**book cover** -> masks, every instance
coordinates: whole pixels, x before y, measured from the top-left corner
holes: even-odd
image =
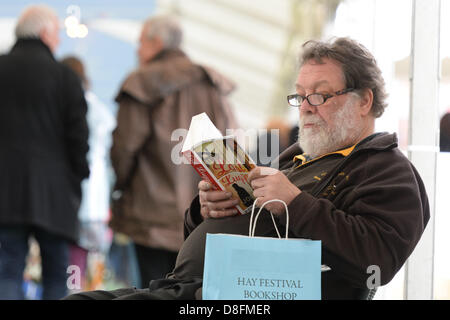
[[[251,210],[255,198],[253,194],[253,189],[248,180],[248,174],[256,165],[249,155],[245,152],[239,144],[234,136],[223,136],[210,120],[206,113],[202,113],[192,118],[191,124],[181,153],[187,158],[189,162],[204,180],[209,182],[215,190],[221,190],[231,192],[234,198],[240,200],[240,204],[236,206],[240,214],[244,214]]]

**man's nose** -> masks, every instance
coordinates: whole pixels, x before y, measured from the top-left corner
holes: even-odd
[[[300,110],[300,114],[305,113],[315,113],[317,111],[315,106],[313,106],[309,103],[307,99],[304,99],[302,103],[299,108]]]

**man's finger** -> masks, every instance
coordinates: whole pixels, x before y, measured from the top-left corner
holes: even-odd
[[[222,218],[236,215],[238,212],[239,211],[235,208],[229,208],[231,209],[219,210],[211,210],[209,213],[210,217],[213,218]]]
[[[230,209],[231,208],[239,204],[239,201],[234,199],[231,199],[226,201],[212,202],[207,202],[207,204],[206,204],[210,211],[213,210],[213,211]]]
[[[253,180],[266,176],[270,175],[274,175],[278,173],[280,171],[276,169],[269,167],[256,167],[250,171],[248,178],[250,182]]]
[[[252,188],[255,190],[255,189],[263,187],[265,185],[264,180],[264,179],[260,177],[261,178],[255,179],[250,183]]]
[[[257,204],[260,204],[259,199],[260,198],[264,197],[265,195],[266,197],[267,192],[267,188],[263,187],[259,188],[258,188],[254,190],[253,194],[257,199],[258,197],[258,201]]]
[[[249,172],[248,179],[251,184],[252,180],[256,179],[261,176],[261,169],[260,167],[256,167],[254,168]]]
[[[200,211],[202,217],[205,219],[211,218],[210,217],[210,212],[207,206],[203,206],[203,204]]]
[[[204,198],[206,201],[213,202],[227,200],[231,198],[232,197],[232,193],[231,192],[219,191],[207,191],[209,192],[205,192]]]
[[[198,189],[203,191],[207,191],[211,189],[211,184],[203,180],[201,181],[200,181],[198,185]]]
[[[258,197],[258,200],[256,206],[259,208],[263,207],[264,203],[268,201],[266,198],[262,197]],[[267,210],[271,210],[267,207],[271,205],[269,204],[267,205],[264,206],[264,208]]]

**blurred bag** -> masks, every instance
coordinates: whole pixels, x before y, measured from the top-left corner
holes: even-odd
[[[266,201],[259,210],[253,224],[254,204],[250,219],[249,236],[222,234],[207,234],[206,243],[202,294],[204,300],[219,300],[223,299],[234,300],[252,299],[261,300],[321,300],[321,241],[302,239],[288,239],[289,214],[286,204],[280,200]],[[254,234],[257,220],[265,204],[277,201],[284,203],[286,214],[286,230],[285,239],[282,239],[276,226],[275,221],[272,217],[279,238],[255,237]]]

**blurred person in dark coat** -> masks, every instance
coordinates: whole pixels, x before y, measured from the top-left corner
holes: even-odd
[[[227,129],[236,128],[235,119],[226,97],[234,88],[234,84],[214,70],[192,62],[181,49],[182,31],[177,21],[169,16],[159,16],[148,19],[144,24],[141,33],[138,54],[140,65],[124,81],[115,100],[119,103],[117,126],[113,133],[113,144],[111,150],[111,160],[116,176],[113,211],[111,223],[112,230],[130,237],[135,246],[141,277],[142,287],[147,287],[150,280],[162,278],[173,269],[178,251],[183,243],[183,229],[184,213],[192,198],[200,178],[189,164],[179,163],[181,157],[177,151],[181,151],[180,137],[183,129],[187,130],[194,115],[205,112],[224,135]]]
[[[57,62],[53,55],[59,43],[59,23],[56,13],[48,6],[32,6],[25,9],[18,20],[15,32],[17,40],[10,52],[0,58],[0,155],[0,299],[23,299],[22,284],[29,237],[33,236],[39,242],[42,263],[43,299],[59,299],[67,293],[67,271],[69,255],[69,243],[78,240],[77,212],[80,204],[81,193],[80,182],[90,174],[86,158],[88,148],[88,129],[86,119],[87,108],[80,80],[69,68]]]

